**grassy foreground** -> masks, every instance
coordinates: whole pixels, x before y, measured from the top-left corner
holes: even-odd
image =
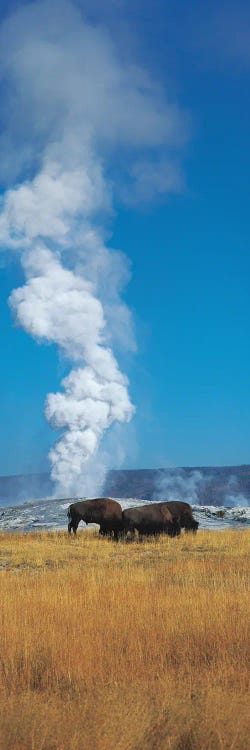
[[[178,540],[162,537],[158,540],[115,543],[80,530],[76,539],[68,538],[66,533],[0,534],[0,750],[222,750],[246,750],[249,745],[250,728],[249,676],[249,567],[250,531],[199,532],[196,536],[182,534]]]

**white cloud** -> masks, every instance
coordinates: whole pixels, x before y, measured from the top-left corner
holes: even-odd
[[[16,179],[23,168],[32,166],[44,159],[44,149],[49,154],[49,158],[67,166],[78,163],[90,142],[98,154],[108,158],[111,152],[127,149],[127,166],[129,173],[134,159],[133,152],[150,148],[162,151],[167,148],[177,149],[183,145],[189,135],[187,116],[176,104],[168,99],[161,86],[135,63],[119,59],[119,50],[103,27],[88,25],[74,4],[63,0],[59,3],[48,0],[44,0],[22,8],[3,24],[0,40],[0,63],[3,83],[7,83],[7,105],[2,112],[9,141],[4,132],[5,146],[4,157],[1,168],[4,175],[13,174]]]
[[[108,195],[99,165],[94,164],[88,165],[87,158],[83,167],[67,171],[63,171],[58,163],[48,162],[32,182],[25,182],[17,189],[9,190],[2,201],[3,211],[0,220],[0,229],[5,235],[6,244],[15,247],[29,246],[36,237],[43,237],[64,245],[69,242],[72,231],[72,222],[76,216],[90,215],[97,212],[99,207],[108,207]]]
[[[152,202],[155,197],[164,197],[168,194],[179,193],[183,191],[184,185],[184,179],[181,168],[177,161],[166,160],[158,161],[152,159],[148,161],[142,160],[137,162],[133,165],[132,172],[132,177],[134,181],[134,187],[131,194],[127,186],[123,190],[124,200],[129,203],[132,202],[145,203]]]

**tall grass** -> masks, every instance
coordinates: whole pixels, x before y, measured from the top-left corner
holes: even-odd
[[[0,689],[1,713],[0,750],[146,750],[211,750],[225,748],[232,750],[247,750],[250,736],[248,686],[249,630],[249,565],[250,535],[249,531],[198,532],[197,536],[183,535],[178,539],[162,537],[158,540],[116,544],[92,534],[79,531],[76,539],[69,539],[65,533],[0,534],[0,585],[1,589],[0,634]]]

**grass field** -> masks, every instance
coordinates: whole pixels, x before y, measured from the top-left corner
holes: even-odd
[[[162,537],[156,540],[115,543],[79,530],[76,540],[68,538],[66,533],[0,534],[0,697],[1,709],[0,750],[215,750],[246,750],[250,747],[249,654],[249,571],[250,531],[199,532],[196,536],[183,534],[177,539]]]

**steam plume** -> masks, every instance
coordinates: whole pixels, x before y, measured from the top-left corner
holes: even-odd
[[[178,107],[168,102],[160,87],[138,66],[124,63],[107,32],[86,22],[74,2],[44,0],[23,7],[4,22],[0,37],[0,62],[3,73],[2,94],[4,101],[1,142],[3,157],[0,177],[5,190],[1,203],[0,240],[2,247],[18,252],[26,277],[26,285],[11,292],[10,303],[17,321],[27,332],[38,339],[55,343],[74,367],[62,383],[62,392],[48,395],[45,407],[46,417],[55,428],[64,432],[50,453],[53,479],[64,494],[82,492],[87,487],[88,495],[96,491],[103,481],[105,470],[97,454],[104,431],[115,422],[128,422],[135,411],[128,393],[128,380],[120,370],[112,346],[135,349],[131,314],[120,295],[129,278],[129,264],[124,254],[105,247],[103,226],[106,217],[112,213],[113,194],[139,199],[144,190],[142,175],[147,175],[147,197],[167,190],[178,191],[182,182],[178,153],[187,136],[187,124]],[[119,167],[115,187],[107,177],[115,161]],[[94,481],[92,477],[93,456],[95,460]]]
[[[167,500],[174,500],[187,502],[193,504],[199,504],[199,492],[206,481],[206,479],[200,470],[195,470],[188,474],[183,469],[177,468],[179,469],[170,469],[165,471],[159,472],[154,492],[154,499],[158,501]]]

